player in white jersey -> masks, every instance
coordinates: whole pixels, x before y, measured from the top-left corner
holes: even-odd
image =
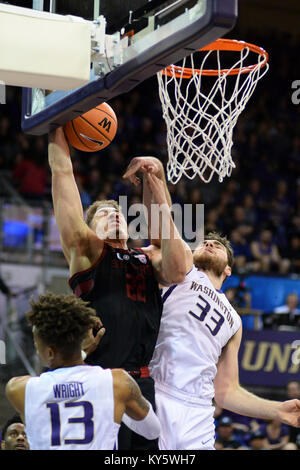
[[[214,449],[214,414],[213,398],[220,407],[250,417],[265,419],[277,419],[293,426],[300,427],[300,401],[295,399],[283,402],[265,400],[250,393],[239,385],[238,354],[242,333],[241,320],[220,289],[224,281],[230,275],[233,262],[233,252],[227,239],[216,233],[210,233],[192,255],[187,246],[186,253],[186,276],[184,282],[164,289],[162,294],[164,306],[156,348],[150,366],[151,374],[155,381],[156,399],[156,412],[160,420],[162,428],[159,440],[159,449],[164,450]],[[164,185],[163,167],[157,159],[149,157],[139,157],[131,162],[125,175],[135,184],[139,183],[136,176],[137,171],[154,173]],[[144,184],[144,199],[149,215],[151,200]],[[157,237],[153,238],[150,231],[150,237],[153,244],[158,243]]]
[[[99,366],[90,366],[84,363],[81,353],[81,346],[86,337],[92,334],[93,327],[99,324],[99,320],[95,315],[95,310],[87,306],[87,303],[73,295],[56,295],[48,293],[40,296],[36,302],[31,301],[31,310],[27,315],[28,320],[33,329],[34,343],[41,360],[50,370],[37,377],[24,376],[12,378],[6,386],[6,396],[21,416],[26,428],[26,433],[31,450],[109,450],[115,449],[121,420],[134,431],[149,439],[156,439],[160,431],[160,425],[150,403],[143,397],[137,384],[125,371],[118,369],[103,369]]]

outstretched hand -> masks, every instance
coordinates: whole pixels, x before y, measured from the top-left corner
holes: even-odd
[[[69,153],[69,146],[63,130],[63,127],[59,127],[53,131],[52,130],[49,134],[49,144],[55,144],[62,150],[67,153]]]
[[[280,404],[279,409],[279,418],[283,423],[296,427],[300,427],[300,400],[294,399],[292,400],[287,400]]]
[[[150,173],[156,175],[159,179],[163,179],[164,171],[162,163],[155,157],[134,157],[128,166],[126,171],[123,176],[123,179],[128,179],[136,186],[140,183],[140,179],[135,175],[139,172],[146,174]]]
[[[81,348],[86,354],[87,356],[93,352],[97,347],[100,341],[104,335],[105,333],[105,329],[101,321],[98,317],[95,317],[95,322],[92,328],[89,330],[88,334],[84,339],[82,343]],[[96,335],[94,336],[93,330],[97,331]]]

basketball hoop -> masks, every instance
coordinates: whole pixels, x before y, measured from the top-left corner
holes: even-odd
[[[232,139],[233,129],[239,116],[244,109],[258,82],[268,70],[268,53],[260,47],[241,41],[226,39],[219,39],[214,42],[193,53],[191,56],[184,58],[182,66],[170,65],[158,73],[159,94],[162,104],[163,116],[167,126],[168,161],[167,172],[169,181],[176,184],[183,174],[191,180],[198,174],[203,181],[207,183],[211,180],[214,174],[218,174],[220,183],[225,176],[230,176],[235,165],[231,157]],[[225,58],[225,51],[236,53],[240,56],[233,60],[233,65],[225,68],[221,64],[221,51],[223,63]],[[258,55],[258,61],[254,64],[247,65],[246,60],[251,52]],[[211,68],[204,68],[211,58],[217,63]],[[188,61],[190,61],[190,67],[186,67]],[[211,77],[204,80],[203,77]]]

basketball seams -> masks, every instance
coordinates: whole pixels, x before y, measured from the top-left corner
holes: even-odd
[[[116,116],[113,118],[114,111],[106,104],[107,110],[102,109],[103,105],[99,105],[89,112],[88,112],[83,115],[78,116],[64,126],[67,132],[71,135],[67,136],[70,144],[79,150],[90,152],[96,152],[103,149],[112,142],[116,134],[118,125]],[[101,147],[96,141],[102,141],[103,145]],[[91,138],[95,142],[90,142],[88,139],[89,134]],[[93,146],[97,144],[97,149]]]
[[[89,121],[85,118],[83,116],[79,116],[79,118],[83,120],[87,123],[97,131],[106,139],[111,143],[112,141],[108,136],[104,134],[95,126]]]
[[[89,147],[85,141],[81,139],[81,138],[76,129],[74,123],[73,119],[71,122],[73,130],[74,130],[75,134],[84,147],[88,148],[86,149],[97,151],[91,147]]]
[[[97,107],[94,109],[96,109],[102,112],[103,113],[108,115],[115,123],[117,126],[117,120],[110,114],[106,111],[105,111],[102,109]]]

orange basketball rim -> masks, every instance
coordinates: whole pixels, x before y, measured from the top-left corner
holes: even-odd
[[[257,67],[258,64],[260,68],[265,66],[269,59],[269,55],[263,48],[247,42],[229,39],[217,39],[216,41],[198,50],[200,51],[233,51],[240,52],[244,49],[248,48],[252,52],[256,53],[260,58],[259,62],[255,64],[247,66],[230,69],[197,69],[177,66],[171,65],[165,68],[162,72],[170,76],[174,76],[189,79],[195,74],[207,76],[218,76],[223,74],[234,75],[248,73]]]

